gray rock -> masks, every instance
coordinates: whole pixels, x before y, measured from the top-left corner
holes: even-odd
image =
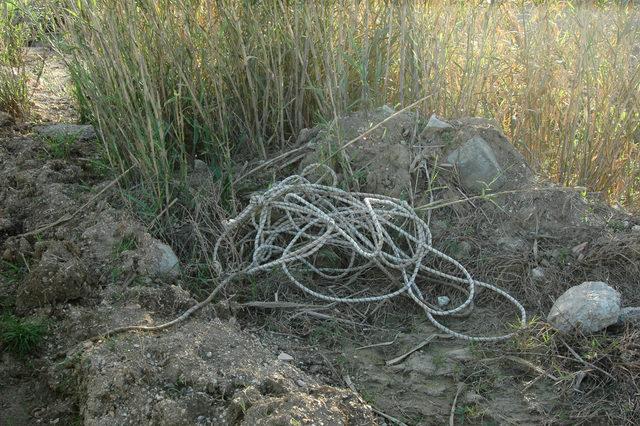
[[[497,240],[497,244],[501,249],[509,251],[515,251],[515,252],[523,250],[526,248],[526,243],[522,238],[508,236],[504,236]]]
[[[294,358],[290,355],[284,352],[282,352],[278,355],[278,359],[281,361],[286,362],[290,362],[294,360]]]
[[[633,231],[631,232],[640,233],[640,225],[633,225],[631,229]]]
[[[426,126],[428,128],[446,129],[450,129],[453,128],[450,124],[440,119],[434,114],[432,114]]]
[[[544,280],[545,276],[545,271],[543,267],[536,267],[531,270],[531,276],[534,281],[540,281]]]
[[[74,139],[80,141],[87,141],[97,138],[94,127],[90,125],[62,124],[50,124],[37,126],[33,129],[37,134],[45,138],[54,139]]]
[[[591,333],[599,331],[617,322],[620,314],[620,293],[603,282],[585,282],[569,289],[558,298],[551,309],[547,319],[549,323],[561,332],[566,333],[573,331],[584,333]]]
[[[640,326],[640,307],[627,307],[621,309],[619,314],[618,321],[619,325],[629,325]]]
[[[141,274],[156,277],[161,277],[174,278],[178,276],[180,271],[180,267],[179,260],[171,248],[165,244],[145,233],[139,241],[139,247],[136,251],[138,255],[138,269]]]
[[[437,302],[438,306],[442,307],[447,306],[450,302],[450,298],[446,296],[438,296],[437,298]]]
[[[506,181],[501,168],[492,149],[486,141],[479,136],[475,136],[453,151],[446,157],[446,161],[450,164],[456,167],[462,187],[469,192],[479,194],[486,189],[496,190],[503,186]]]
[[[14,117],[9,114],[5,112],[1,111],[0,112],[0,127],[8,126],[14,123]]]

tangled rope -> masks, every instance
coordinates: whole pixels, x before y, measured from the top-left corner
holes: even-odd
[[[456,338],[473,341],[496,341],[511,338],[515,333],[496,336],[471,336],[451,330],[435,318],[459,316],[473,306],[477,286],[489,289],[504,297],[518,309],[522,326],[526,323],[526,310],[516,299],[498,287],[474,279],[461,263],[432,247],[432,238],[429,226],[406,201],[382,195],[345,191],[337,187],[337,176],[328,166],[314,164],[306,168],[301,174],[288,177],[261,194],[252,197],[249,205],[234,219],[228,221],[224,231],[214,246],[213,255],[219,275],[225,277],[206,299],[195,305],[173,320],[157,326],[134,325],[116,328],[93,338],[102,338],[130,330],[158,331],[178,324],[212,301],[218,292],[234,279],[280,268],[289,281],[303,291],[317,298],[331,302],[358,303],[383,301],[405,294],[421,307],[435,327]],[[237,241],[230,236],[250,222],[250,228],[244,237],[252,237],[252,262],[240,271],[224,274],[219,254],[223,241]],[[455,308],[443,310],[429,302],[419,287],[418,280],[431,281],[447,284],[466,293],[466,299]],[[394,290],[386,293],[362,296],[353,294],[352,288],[364,273],[372,270],[380,271],[393,283],[399,283]],[[352,294],[348,296],[323,293],[302,282],[298,275],[312,273],[321,280],[327,280]],[[306,177],[322,166],[331,178],[331,185],[313,183]],[[460,272],[458,276],[443,272],[430,266],[436,258],[447,262]],[[335,254],[332,267],[318,265],[315,261],[324,251]],[[336,255],[336,251],[343,255],[343,259]]]
[[[253,253],[251,263],[243,270],[244,274],[251,275],[279,267],[290,281],[301,290],[317,298],[331,302],[358,303],[382,301],[406,294],[423,309],[433,325],[445,333],[461,339],[476,341],[491,341],[509,339],[514,333],[498,336],[482,337],[468,336],[445,327],[435,318],[458,315],[473,304],[477,287],[484,287],[504,297],[518,309],[522,325],[526,322],[526,310],[515,298],[495,286],[474,279],[461,263],[433,247],[429,227],[405,201],[381,195],[346,191],[338,188],[336,175],[329,167],[322,166],[331,177],[331,185],[310,182],[307,176],[321,165],[314,164],[306,168],[301,174],[288,177],[260,195],[253,196],[249,205],[234,219],[228,222],[226,230],[214,246],[214,259],[218,260],[221,243],[235,230],[250,221],[253,235]],[[377,269],[399,284],[393,291],[381,294],[361,296],[340,296],[320,292],[303,283],[293,272],[313,272],[318,278],[342,283],[341,287],[348,289],[366,270]],[[467,299],[454,308],[443,311],[427,301],[417,282],[426,275],[450,282],[459,289],[459,284],[466,285]],[[344,254],[341,266],[318,266],[312,259],[327,250]],[[446,261],[459,271],[460,276],[448,274],[429,266],[437,258]]]

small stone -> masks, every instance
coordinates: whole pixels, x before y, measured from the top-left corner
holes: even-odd
[[[497,244],[501,249],[510,251],[515,252],[520,251],[526,248],[526,243],[523,239],[516,237],[506,236],[498,239]]]
[[[298,379],[296,382],[296,384],[300,387],[305,387],[307,383],[302,380]]]
[[[207,358],[211,358],[213,356],[212,352],[207,352],[206,355]]]
[[[640,307],[627,307],[621,309],[619,315],[618,319],[618,323],[622,325],[629,325],[640,326]]]
[[[447,353],[448,358],[458,361],[470,361],[474,359],[474,357],[471,351],[468,347],[464,347],[452,350]]]
[[[450,298],[446,296],[438,296],[437,299],[438,306],[442,307],[447,306],[450,302]]]
[[[278,355],[278,359],[281,361],[286,362],[290,362],[294,360],[294,358],[290,355],[284,352],[282,352]]]
[[[426,127],[429,128],[435,128],[442,129],[453,128],[450,124],[440,119],[434,114],[432,114],[428,122]]]
[[[545,272],[544,268],[538,266],[538,267],[533,268],[531,271],[531,276],[534,281],[540,281],[544,280],[545,276]]]
[[[603,282],[585,282],[569,289],[558,298],[551,309],[547,319],[549,323],[561,332],[566,333],[573,331],[584,333],[593,333],[601,330],[617,322],[621,311],[620,304],[620,293]]]
[[[631,227],[631,231],[633,232],[640,233],[640,225],[634,225]]]
[[[50,424],[55,424],[59,423],[60,419],[61,418],[57,418],[55,419],[51,421],[50,420]]]

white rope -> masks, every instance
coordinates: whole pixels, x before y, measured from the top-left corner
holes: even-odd
[[[504,297],[518,309],[522,326],[526,323],[526,310],[515,298],[495,286],[474,279],[459,262],[434,248],[429,227],[405,201],[381,195],[346,191],[337,188],[336,174],[327,166],[314,164],[306,168],[301,174],[288,177],[260,195],[253,196],[250,203],[236,218],[229,221],[223,234],[216,243],[213,255],[220,273],[219,254],[221,243],[229,239],[231,233],[250,222],[250,230],[245,234],[253,239],[253,250],[251,263],[236,275],[249,275],[280,268],[291,283],[312,296],[331,302],[360,303],[383,301],[405,293],[422,308],[433,325],[444,332],[457,338],[474,341],[494,341],[511,338],[514,333],[497,336],[471,336],[456,332],[441,324],[435,317],[454,316],[471,307],[476,294],[476,287],[484,287]],[[312,273],[323,279],[348,284],[354,283],[366,270],[377,269],[398,283],[398,288],[387,293],[375,295],[341,297],[311,289],[295,276],[296,272]],[[467,298],[456,307],[442,311],[426,300],[417,283],[417,279],[428,280],[429,275],[452,282],[466,285]],[[341,259],[344,266],[328,267],[314,265],[313,258],[324,249],[337,250],[346,254],[347,259]],[[312,183],[307,177],[314,171],[318,172],[321,167],[332,177],[331,185]],[[433,268],[433,261],[438,258],[445,261],[459,271],[459,275],[452,275]]]

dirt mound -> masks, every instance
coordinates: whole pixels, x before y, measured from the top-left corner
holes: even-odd
[[[51,158],[51,140],[14,135],[0,144],[0,250],[3,260],[0,282],[2,308],[16,314],[48,315],[51,319],[47,341],[42,345],[37,376],[50,385],[38,387],[39,397],[32,401],[38,408],[23,402],[31,382],[19,379],[20,359],[7,359],[7,368],[0,369],[0,377],[11,387],[4,389],[0,401],[3,407],[0,424],[18,419],[69,423],[80,421],[86,424],[216,424],[305,423],[321,420],[328,424],[375,424],[371,409],[350,391],[328,386],[289,363],[278,361],[278,352],[265,346],[233,324],[219,321],[213,306],[185,326],[159,335],[125,335],[77,347],[76,343],[112,327],[153,321],[151,317],[171,318],[197,303],[183,287],[178,259],[170,247],[148,234],[143,225],[109,203],[116,199],[109,191],[94,202],[94,195],[106,186],[87,160],[97,159],[91,138],[64,138],[64,158]]]
[[[198,318],[179,328],[160,335],[128,335],[93,346],[86,346],[77,354],[72,356],[74,373],[79,384],[76,396],[81,400],[81,414],[85,424],[156,424],[160,425],[183,424],[308,424],[313,423],[367,425],[375,423],[371,410],[361,403],[353,393],[325,386],[287,362],[279,361],[276,352],[265,347],[255,338],[239,330],[237,326],[226,322]],[[136,314],[142,318],[145,311],[138,309]],[[72,367],[68,361],[63,364],[66,369]]]

